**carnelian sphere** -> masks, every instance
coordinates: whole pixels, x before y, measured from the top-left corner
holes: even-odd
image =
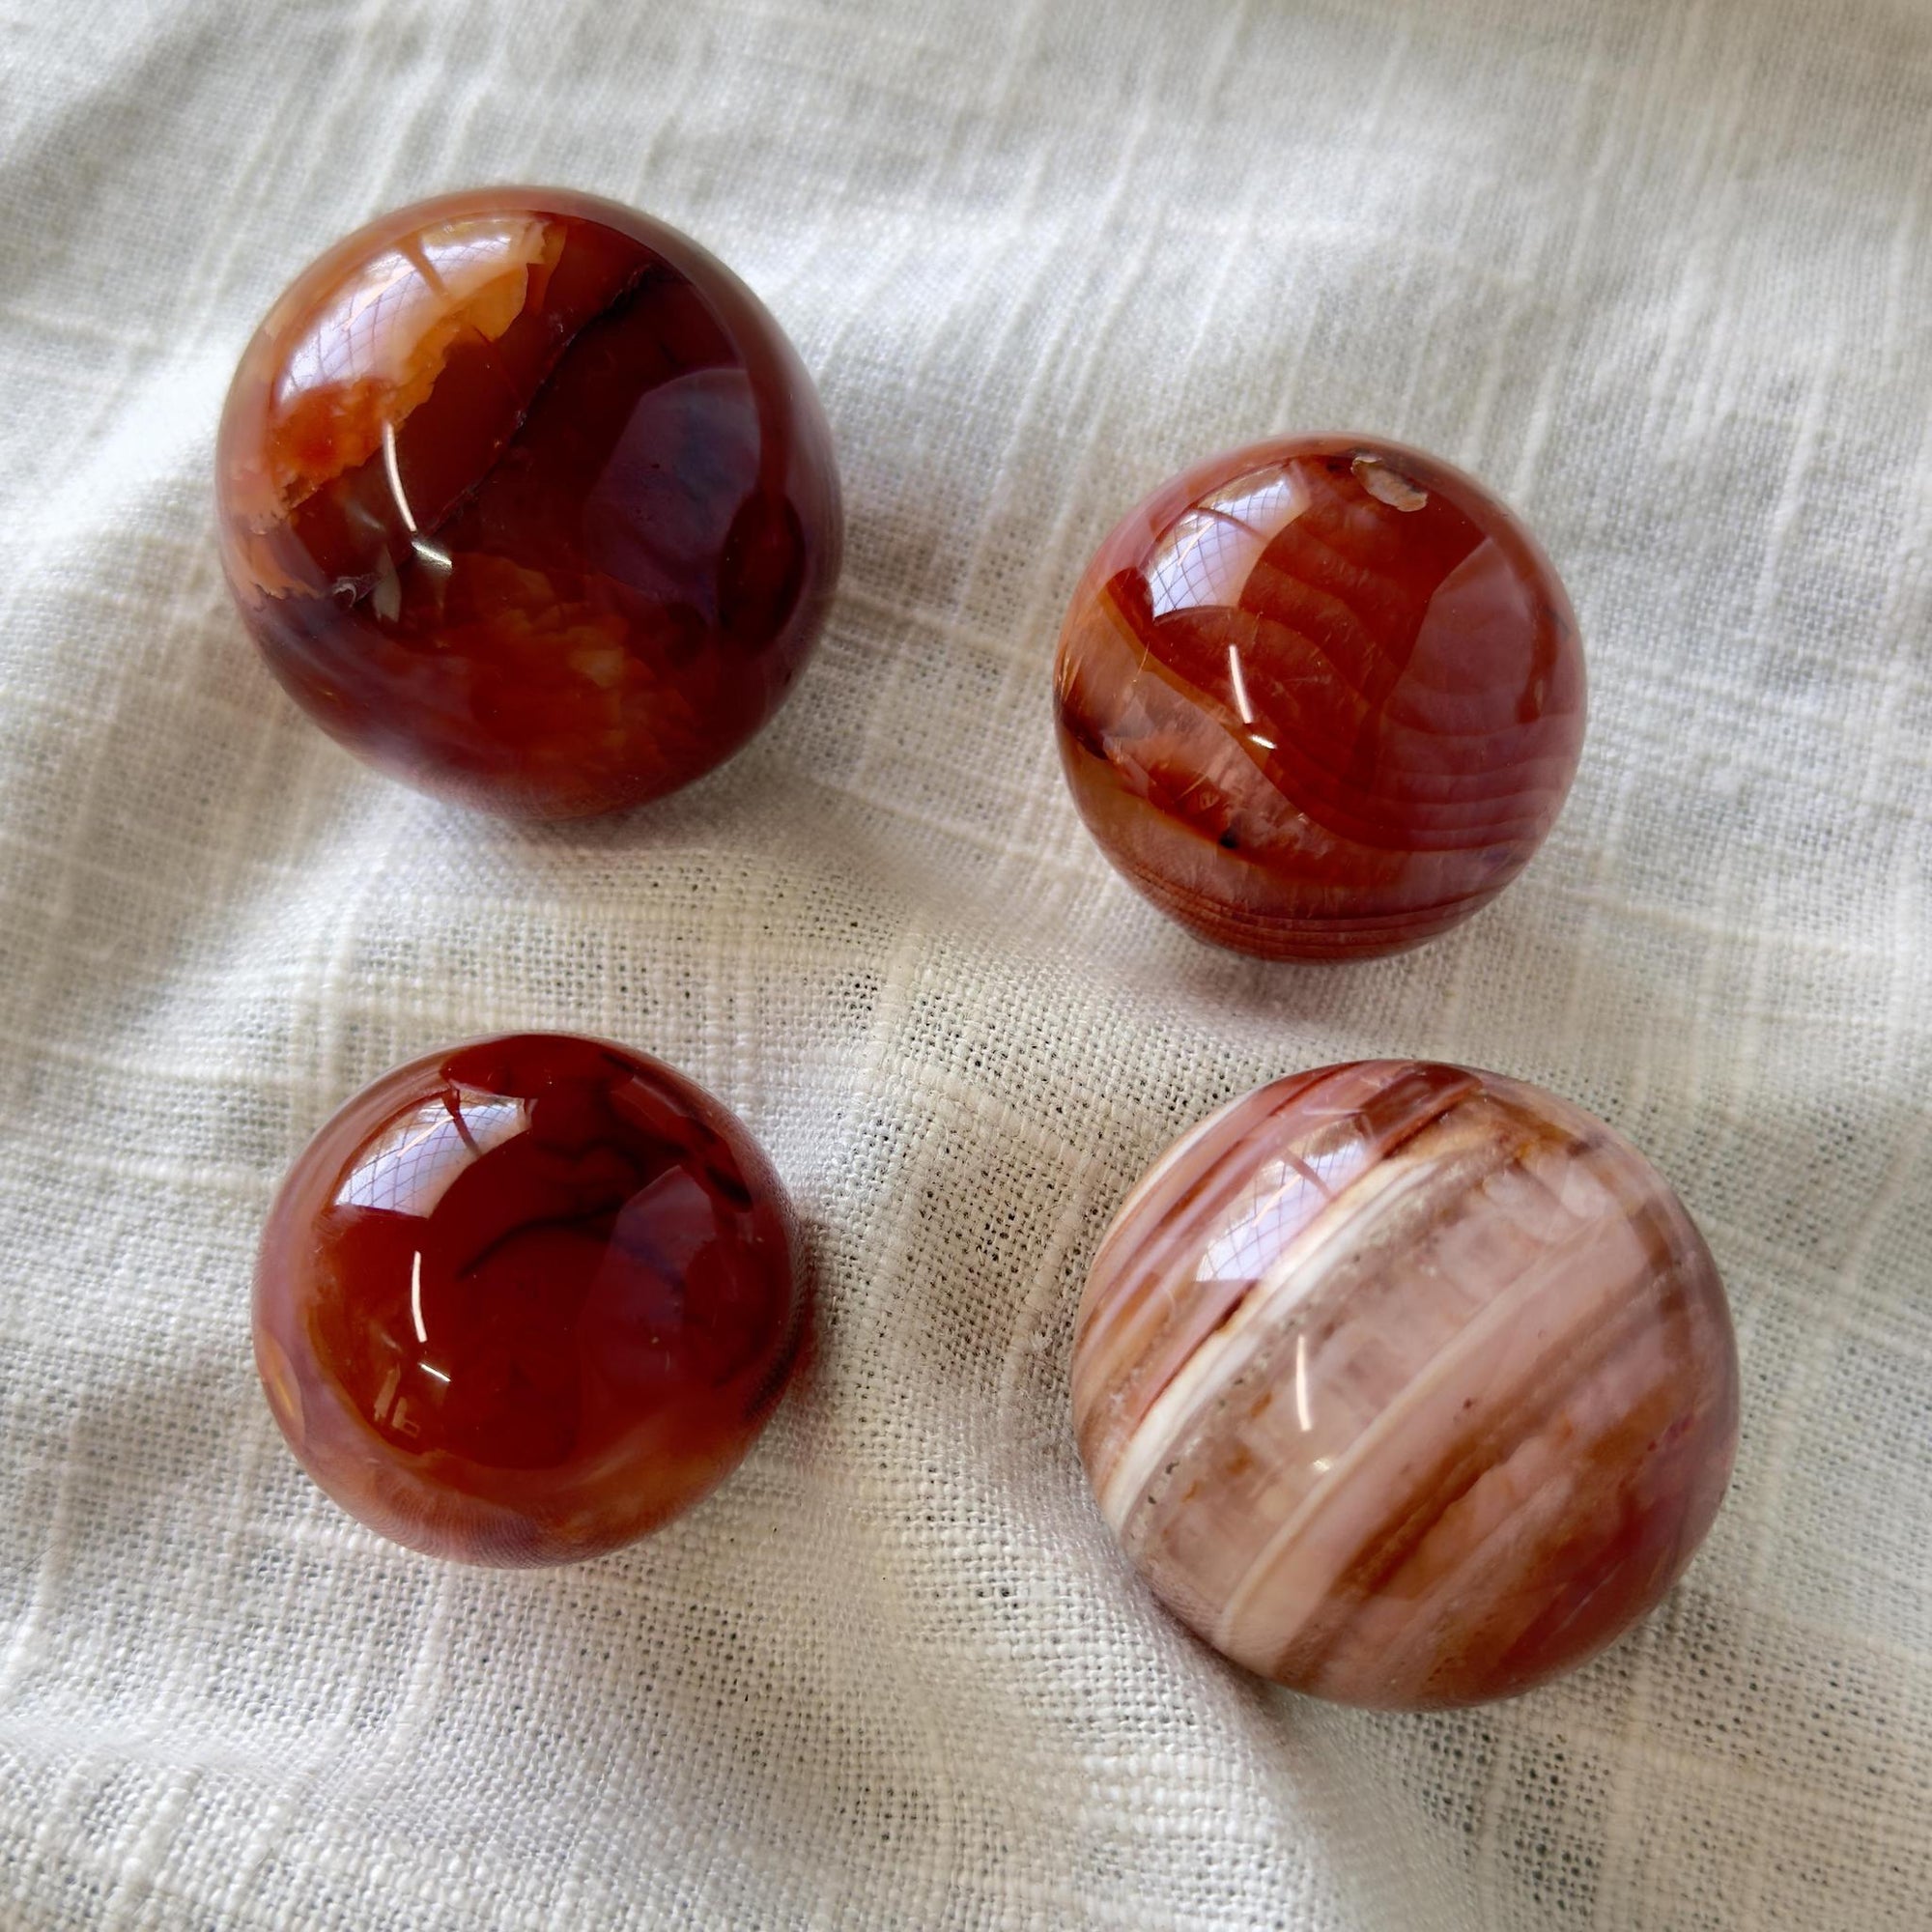
[[[725,1108],[669,1066],[617,1045],[563,1034],[485,1038],[409,1062],[355,1096],[317,1133],[285,1179],[263,1234],[253,1297],[255,1357],[270,1407],[302,1466],[346,1511],[400,1544],[439,1556],[499,1566],[565,1562],[601,1554],[659,1525],[701,1497],[741,1461],[781,1393],[797,1350],[804,1312],[797,1227],[783,1188],[755,1142]]]
[[[1105,1519],[1152,1589],[1196,1632],[1233,1660],[1283,1684],[1346,1703],[1391,1708],[1452,1706],[1514,1694],[1583,1662],[1654,1606],[1690,1561],[1723,1497],[1738,1438],[1738,1371],[1727,1301],[1707,1246],[1668,1185],[1628,1141],[1576,1107],[1528,1084],[1449,1065],[1395,1061],[1328,1066],[1258,1089],[1171,1147],[1126,1200],[1095,1256],[1076,1323],[1071,1386],[1078,1445]]]
[[[809,377],[768,311],[725,268],[682,234],[626,208],[568,191],[502,187],[449,195],[385,215],[323,255],[280,298],[241,360],[222,420],[216,461],[218,517],[226,577],[248,628],[280,683],[328,733],[392,775],[471,806],[550,818],[622,809],[682,786],[736,751],[783,700],[814,641],[838,567],[842,522],[830,434]]]
[[[1436,935],[1488,904],[1528,861],[1557,816],[1580,754],[1584,724],[1584,668],[1571,607],[1554,570],[1523,526],[1476,481],[1429,456],[1374,439],[1319,436],[1279,440],[1228,452],[1179,476],[1127,515],[1100,546],[1077,588],[1059,642],[1055,696],[1061,757],[1079,811],[1109,860],[1153,903],[1205,939],[1265,958],[1350,958],[1402,951]]]

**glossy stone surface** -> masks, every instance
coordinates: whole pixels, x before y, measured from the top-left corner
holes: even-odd
[[[1737,1436],[1738,1371],[1726,1299],[1707,1247],[1671,1190],[1636,1151],[1602,1122],[1539,1088],[1455,1066],[1396,1061],[1325,1067],[1258,1089],[1178,1141],[1131,1193],[1095,1256],[1077,1321],[1071,1380],[1078,1444],[1105,1518],[1149,1583],[1186,1623],[1235,1662],[1293,1688],[1356,1705],[1422,1709],[1512,1695],[1579,1664],[1647,1613],[1683,1571],[1713,1520],[1729,1479]]]
[[[390,213],[327,251],[283,294],[242,358],[222,420],[215,469],[224,570],[247,626],[281,684],[328,733],[393,775],[469,805],[548,818],[630,807],[688,782],[738,750],[787,696],[813,642],[838,568],[842,522],[830,434],[808,375],[768,312],[729,270],[682,235],[629,209],[568,191],[503,188],[454,194]]]
[[[1205,939],[1264,957],[1348,959],[1400,951],[1434,937],[1483,907],[1523,867],[1556,818],[1579,758],[1584,725],[1584,668],[1573,613],[1556,573],[1522,526],[1476,481],[1423,454],[1371,439],[1325,436],[1278,440],[1227,453],[1177,477],[1123,519],[1097,551],[1076,591],[1058,645],[1056,709],[1061,756],[1078,810],[1108,858],[1147,898]]]
[[[287,1176],[264,1231],[253,1295],[255,1356],[270,1407],[302,1466],[343,1508],[396,1542],[438,1556],[499,1565],[565,1562],[601,1554],[658,1525],[700,1498],[740,1462],[781,1393],[799,1345],[804,1308],[796,1222],[780,1181],[746,1129],[718,1102],[664,1064],[606,1042],[558,1034],[483,1038],[402,1065],[354,1097],[317,1134]]]

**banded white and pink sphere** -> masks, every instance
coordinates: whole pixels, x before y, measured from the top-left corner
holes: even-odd
[[[1723,1498],[1737,1443],[1738,1376],[1729,1308],[1709,1249],[1669,1186],[1634,1146],[1580,1109],[1526,1083],[1449,1065],[1382,1060],[1326,1067],[1275,1082],[1238,1100],[1176,1142],[1131,1193],[1095,1255],[1077,1321],[1071,1380],[1078,1445],[1103,1514],[1132,1562],[1174,1612],[1228,1658],[1282,1684],[1346,1703],[1389,1708],[1445,1707],[1515,1694],[1584,1662],[1652,1609],[1688,1565]]]

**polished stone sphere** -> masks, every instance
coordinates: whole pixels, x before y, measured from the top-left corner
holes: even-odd
[[[280,298],[242,357],[226,404],[216,455],[217,509],[226,576],[246,625],[280,683],[327,732],[392,775],[470,806],[547,818],[586,815],[633,806],[687,783],[741,748],[789,693],[814,641],[839,566],[841,511],[830,434],[809,377],[769,313],[729,270],[678,232],[621,206],[562,190],[501,188],[452,194],[385,215],[323,255]]]
[[[485,1038],[409,1062],[349,1100],[312,1140],[285,1179],[263,1233],[254,1290],[254,1351],[269,1403],[299,1463],[335,1502],[386,1537],[432,1555],[496,1565],[559,1563],[599,1555],[655,1527],[698,1500],[740,1462],[781,1396],[799,1347],[805,1311],[797,1226],[781,1182],[746,1129],[718,1102],[663,1063],[599,1040],[543,1034]]]
[[[1727,1301],[1708,1248],[1666,1182],[1626,1140],[1577,1107],[1525,1083],[1444,1065],[1387,1060],[1325,1067],[1258,1089],[1172,1146],[1130,1194],[1096,1253],[1076,1321],[1071,1389],[1078,1446],[1105,1520],[1143,1577],[1180,1618],[1230,1659],[1280,1683],[1348,1704],[1413,1710],[1517,1694],[1585,1662],[1650,1611],[1687,1566],[1717,1513],[1731,1472],[1738,1432],[1738,1369]]]
[[[1399,952],[1442,932],[1489,903],[1525,865],[1556,818],[1579,758],[1584,727],[1584,668],[1572,610],[1552,567],[1523,526],[1481,484],[1429,456],[1374,439],[1322,436],[1278,440],[1224,454],[1174,479],[1122,520],[1097,551],[1075,592],[1057,651],[1056,712],[1061,755],[1077,809],[1108,858],[1145,896],[1204,939],[1266,958],[1337,959]]]

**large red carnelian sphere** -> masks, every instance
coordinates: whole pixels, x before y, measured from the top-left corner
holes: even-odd
[[[1488,904],[1528,861],[1557,816],[1577,763],[1584,730],[1584,669],[1574,615],[1555,571],[1523,526],[1479,483],[1434,458],[1378,440],[1321,435],[1280,440],[1229,452],[1176,478],[1129,514],[1103,542],[1077,588],[1059,644],[1055,692],[1061,755],[1078,810],[1108,858],[1153,903],[1205,939],[1267,958],[1348,958],[1398,952],[1436,935]]]
[[[796,1222],[781,1182],[748,1131],[718,1102],[667,1065],[619,1046],[564,1034],[481,1039],[401,1065],[349,1101],[318,1133],[287,1176],[264,1231],[254,1289],[254,1351],[270,1406],[302,1466],[345,1510],[398,1543],[439,1556],[497,1565],[557,1563],[598,1555],[648,1531],[694,1503],[738,1464],[780,1397],[797,1351],[805,1310]]]
[[[786,696],[814,640],[840,561],[841,514],[830,434],[808,374],[767,310],[724,266],[679,233],[628,209],[569,191],[503,187],[449,195],[388,214],[324,254],[280,298],[243,355],[228,398],[217,449],[217,507],[226,575],[245,621],[279,682],[332,737],[395,776],[469,805],[549,818],[627,808],[683,785],[738,750]]]

